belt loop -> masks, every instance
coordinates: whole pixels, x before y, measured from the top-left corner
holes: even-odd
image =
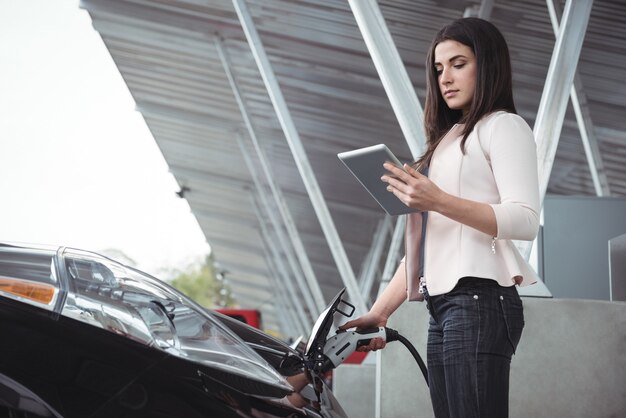
[[[423,276],[419,278],[419,284],[418,293],[421,294],[425,294],[426,292],[426,283]]]

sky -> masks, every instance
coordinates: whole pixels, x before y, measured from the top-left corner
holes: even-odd
[[[138,268],[162,278],[166,271],[183,269],[203,259],[210,249],[186,201],[175,195],[179,188],[134,102],[124,82],[99,35],[93,28],[88,13],[78,7],[78,0],[0,0],[0,241],[7,241],[63,245],[99,252],[120,251],[136,262]]]

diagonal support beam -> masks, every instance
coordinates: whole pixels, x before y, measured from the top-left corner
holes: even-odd
[[[423,111],[416,93],[381,12],[376,1],[348,0],[349,4],[389,99],[411,152],[414,159],[422,155],[425,150],[426,138],[423,125]]]
[[[480,6],[478,13],[478,17],[483,19],[488,20],[490,19],[493,7],[494,1],[495,0],[482,0]]]
[[[275,266],[280,275],[277,276],[285,287],[287,293],[297,314],[299,325],[299,330],[303,335],[307,335],[311,327],[312,323],[305,313],[301,303],[297,303],[302,299],[295,288],[290,277],[281,261],[281,256],[272,239],[264,218],[260,210],[259,205],[255,196],[251,196],[251,202],[259,222],[261,235],[265,243],[264,247],[269,248],[272,262],[269,266]],[[259,194],[263,192],[259,191]]]
[[[593,0],[567,0],[563,17],[555,44],[533,131],[537,145],[538,171],[541,207],[545,197],[562,129],[569,96],[572,87],[579,58],[591,11]],[[552,297],[551,293],[542,281],[533,286],[519,289],[520,295]],[[526,259],[530,258],[533,247],[533,242],[516,242],[515,244]],[[548,8],[552,0],[548,0]]]
[[[396,224],[394,228],[387,257],[379,286],[377,298],[381,295],[391,280],[394,273],[397,268],[400,255],[400,250],[404,235],[407,215],[402,215],[397,217]],[[381,418],[382,416],[382,368],[381,351],[379,350],[376,354],[375,403],[375,418]]]
[[[340,274],[352,302],[355,306],[358,315],[367,312],[367,307],[359,290],[354,273],[333,222],[302,143],[293,121],[279,85],[248,9],[244,0],[233,0],[234,6],[260,72],[297,166],[306,188]]]
[[[379,292],[379,296],[391,280],[397,268],[405,230],[406,222],[406,216],[402,215],[397,218],[390,244],[386,261],[384,267],[379,288]]]
[[[473,5],[469,6],[464,10],[463,17],[478,17],[486,20],[490,20],[493,7],[494,0],[482,0],[479,5]]]
[[[574,85],[571,91],[571,98],[583,144],[595,191],[597,196],[610,196],[611,193],[598,142],[595,134],[593,122],[582,83],[578,74],[577,74],[574,80]]]
[[[371,247],[368,253],[364,267],[363,274],[360,281],[360,287],[364,298],[368,300],[373,286],[375,274],[380,263],[389,229],[392,224],[391,216],[387,215],[379,222],[373,238]]]
[[[610,189],[597,139],[596,138],[593,122],[591,117],[583,84],[577,70],[576,72],[570,94],[572,104],[576,117],[591,175],[596,195],[600,197],[605,196],[610,196]],[[561,12],[559,3],[554,3],[554,0],[547,0],[548,9],[554,33],[556,37],[559,32],[559,23]]]
[[[311,322],[323,309],[318,311],[313,301],[310,290],[307,286],[300,272],[301,270],[296,262],[291,248],[288,243],[288,239],[285,235],[282,226],[275,213],[265,193],[262,185],[259,180],[259,176],[250,156],[240,135],[236,134],[236,139],[249,172],[254,183],[258,198],[253,203],[258,202],[268,216],[271,224],[276,234],[278,241],[286,256],[287,261],[300,288],[305,303],[311,314]],[[259,223],[263,219],[257,207],[254,208]]]
[[[312,297],[317,309],[312,311],[313,315],[318,316],[326,307],[323,295],[311,264],[287,204],[271,170],[270,165],[260,144],[236,80],[229,57],[220,38],[216,35],[215,45],[219,55],[249,135],[252,141],[264,174],[290,240],[308,285],[307,294]],[[238,136],[239,146],[243,153],[247,153]],[[251,171],[252,177],[256,183],[257,174]],[[249,171],[254,169],[249,163]],[[258,184],[257,189],[261,192]]]
[[[568,0],[566,4],[563,17],[550,64],[533,131],[538,147],[538,160],[540,195],[541,203],[545,197],[566,111],[567,104],[590,15],[593,0]]]

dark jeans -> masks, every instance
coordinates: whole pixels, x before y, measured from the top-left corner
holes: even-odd
[[[524,323],[522,303],[515,287],[502,287],[492,280],[466,277],[461,279],[453,290],[443,295],[429,296],[426,290],[426,300],[430,315],[427,354],[430,393],[436,418],[508,418],[509,380],[510,362],[521,336]]]

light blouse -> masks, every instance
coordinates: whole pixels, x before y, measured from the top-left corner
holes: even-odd
[[[464,154],[460,147],[463,125],[456,124],[444,137],[436,148],[431,160],[428,177],[444,192],[466,199],[487,203],[494,209],[497,225],[497,236],[493,237],[435,212],[429,212],[424,239],[423,264],[423,277],[431,296],[446,293],[454,288],[460,278],[470,276],[496,280],[501,286],[526,285],[536,283],[537,275],[515,246],[511,240],[533,240],[538,233],[540,211],[536,148],[532,130],[520,116],[499,110],[487,116],[477,123],[467,139]],[[422,234],[422,213],[407,214],[406,248],[407,292],[410,300],[422,300],[418,292],[421,238]]]

